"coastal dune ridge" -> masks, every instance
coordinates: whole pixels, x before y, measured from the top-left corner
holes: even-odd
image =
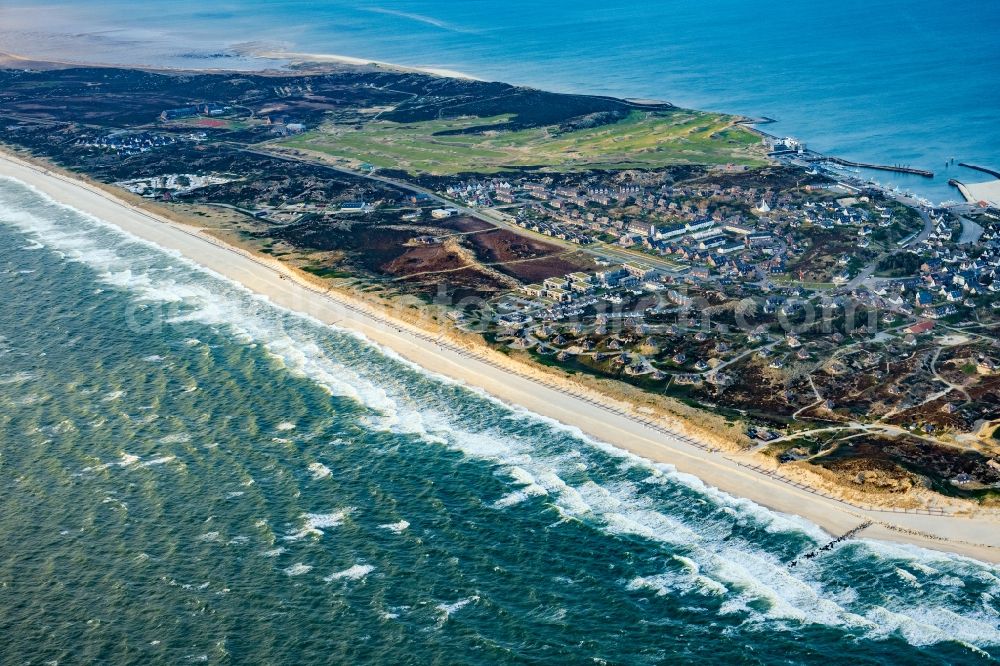
[[[584,434],[597,445],[670,466],[664,470],[692,484],[745,498],[778,512],[799,516],[829,532],[831,539],[871,520],[861,537],[893,541],[953,552],[988,562],[1000,562],[1000,535],[995,517],[987,514],[968,516],[918,514],[862,509],[833,498],[818,495],[750,467],[733,457],[670,435],[667,429],[615,406],[611,399],[599,403],[568,382],[542,380],[519,369],[514,361],[500,362],[429,335],[409,323],[392,319],[368,305],[331,291],[324,292],[276,260],[256,256],[210,236],[203,231],[138,208],[97,187],[10,156],[0,155],[0,174],[26,184],[54,200],[100,220],[128,234],[172,252],[263,297],[276,306],[307,315],[324,324],[354,332],[366,340],[435,375],[457,381],[516,408],[524,409]]]
[[[234,48],[237,52],[257,59],[278,61],[283,64],[287,63],[296,64],[337,64],[363,67],[368,66],[395,72],[429,74],[434,76],[475,81],[484,80],[469,74],[453,69],[430,66],[408,66],[377,60],[336,54],[290,51],[278,48],[263,48],[257,45],[246,48]]]

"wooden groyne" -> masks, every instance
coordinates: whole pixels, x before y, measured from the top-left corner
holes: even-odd
[[[872,521],[866,521],[824,545],[802,555],[788,564],[789,568],[793,568],[798,564],[800,560],[807,559],[811,559],[823,552],[831,550],[838,544],[851,538],[872,525]]]
[[[905,166],[880,165],[850,161],[836,157],[824,157],[826,161],[844,166],[896,172],[921,176],[927,178],[934,178],[934,172]]]
[[[962,162],[957,165],[959,166],[985,173],[994,177],[995,178],[1000,179],[1000,172],[989,168],[974,165]]]

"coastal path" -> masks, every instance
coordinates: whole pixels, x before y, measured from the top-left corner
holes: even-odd
[[[676,273],[679,267],[676,263],[655,256],[635,252],[622,248],[611,247],[601,243],[585,246],[551,236],[536,233],[518,226],[509,220],[510,216],[500,211],[477,209],[445,197],[433,191],[410,182],[371,173],[360,172],[338,165],[331,164],[321,159],[282,151],[255,148],[236,143],[229,143],[230,147],[252,154],[308,164],[333,170],[344,174],[379,182],[401,190],[424,195],[434,202],[456,210],[461,214],[507,230],[522,236],[539,239],[551,245],[559,246],[569,250],[585,252],[606,260],[621,263],[638,261],[665,272]]]

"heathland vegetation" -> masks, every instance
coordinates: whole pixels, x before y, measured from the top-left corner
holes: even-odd
[[[462,173],[493,173],[529,167],[563,170],[653,168],[679,164],[718,164],[733,163],[755,166],[765,164],[759,137],[737,123],[737,119],[727,115],[683,110],[647,111],[636,109],[612,122],[567,127],[556,124],[509,130],[513,114],[485,118],[470,116],[402,123],[378,118],[360,122],[328,121],[315,130],[281,141],[284,145],[329,155],[355,166],[367,163],[375,167],[438,175]]]

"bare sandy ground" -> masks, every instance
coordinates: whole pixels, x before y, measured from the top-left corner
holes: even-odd
[[[1000,180],[994,180],[986,182],[967,184],[965,186],[971,196],[971,201],[975,202],[986,201],[995,206],[1000,206]]]
[[[730,494],[747,498],[776,511],[802,516],[837,536],[868,520],[874,523],[862,533],[865,537],[913,544],[965,555],[989,562],[1000,563],[1000,523],[994,515],[928,515],[857,508],[834,497],[822,496],[750,467],[734,454],[703,449],[704,444],[689,441],[666,430],[679,424],[655,423],[616,407],[612,402],[539,376],[502,356],[448,342],[342,294],[324,291],[277,261],[227,245],[196,228],[154,215],[93,186],[0,153],[0,176],[9,176],[31,185],[56,200],[114,224],[126,232],[172,250],[270,299],[273,303],[362,334],[428,370],[485,390],[503,401],[582,429],[589,436],[654,461],[668,463]]]
[[[439,77],[473,80],[479,80],[472,76],[456,70],[432,67],[409,67],[386,62],[334,54],[325,54],[264,50],[250,52],[254,57],[273,60],[312,63],[331,63],[358,66],[372,66],[392,71],[430,74]]]

